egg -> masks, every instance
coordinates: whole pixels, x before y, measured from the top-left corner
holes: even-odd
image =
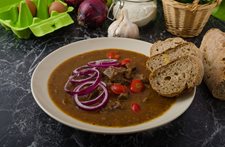
[[[30,11],[32,15],[33,16],[37,15],[36,14],[37,9],[35,4],[30,0],[27,0],[25,1],[30,10]]]
[[[49,13],[50,15],[52,11],[55,11],[59,13],[65,12],[67,9],[67,7],[60,2],[55,1],[54,3],[53,1],[49,7]]]
[[[25,0],[25,2],[29,9],[33,17],[36,16],[37,9],[35,4],[30,0]],[[18,10],[20,13],[20,3],[18,6]]]

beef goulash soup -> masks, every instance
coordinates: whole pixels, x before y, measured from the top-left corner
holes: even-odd
[[[107,49],[105,50],[99,50],[86,53],[70,58],[58,66],[51,75],[48,82],[48,88],[49,94],[55,104],[64,112],[70,116],[81,121],[95,125],[115,127],[122,127],[140,124],[153,119],[163,114],[167,110],[168,110],[175,101],[175,99],[167,98],[159,95],[150,88],[148,77],[150,72],[146,69],[145,64],[148,58],[147,56],[137,53],[129,51],[117,49]]]

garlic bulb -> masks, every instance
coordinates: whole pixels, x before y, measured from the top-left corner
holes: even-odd
[[[139,29],[137,25],[133,23],[129,20],[128,15],[127,9],[123,9],[122,8],[121,13],[118,19],[111,24],[108,29],[108,37],[118,37],[135,38],[139,38]]]

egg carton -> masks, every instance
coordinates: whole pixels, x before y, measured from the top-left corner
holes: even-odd
[[[32,0],[35,5],[36,5],[37,9],[36,15],[34,18],[32,15],[29,9],[29,8],[25,2],[25,0],[0,0],[0,21],[1,25],[7,29],[8,29],[12,30],[15,35],[22,39],[28,39],[32,33],[36,36],[39,37],[43,36],[56,30],[65,26],[67,26],[75,22],[73,20],[68,13],[69,12],[73,11],[73,7],[68,7],[66,12],[60,13],[53,11],[49,16],[48,9],[49,5],[54,1],[58,1],[62,3],[67,6],[64,2],[57,0]],[[20,6],[20,11],[19,13],[18,6]]]

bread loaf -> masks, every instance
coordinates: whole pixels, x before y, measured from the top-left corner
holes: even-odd
[[[159,68],[152,73],[151,73],[149,77],[150,83],[153,89],[161,95],[165,96],[170,97],[178,96],[179,95],[186,89],[192,88],[201,83],[203,75],[203,66],[202,61],[197,58],[198,57],[188,56],[184,56],[180,58],[179,58],[165,66],[163,66]]]
[[[200,50],[192,43],[185,41],[181,38],[175,37],[177,38],[170,38],[163,41],[159,41],[153,44],[150,53],[150,59],[146,62],[146,66],[150,71],[149,80],[151,85],[153,89],[161,95],[168,97],[178,96],[188,89],[190,89],[200,84],[203,78],[204,70],[202,59],[202,54]]]
[[[150,52],[150,56],[155,56],[153,55],[159,54],[168,49],[173,48],[174,48],[179,45],[185,42],[187,42],[182,39],[183,38],[177,37],[173,38],[169,38],[163,41],[161,41],[161,40],[154,43],[151,48]]]
[[[168,49],[161,53],[150,57],[146,63],[147,68],[151,71],[149,72],[153,72],[160,67],[163,66],[167,65],[169,63],[174,61],[179,58],[183,56],[190,55],[188,56],[193,56],[197,57],[202,60],[202,55],[200,51],[193,43],[188,42],[184,42],[180,44],[173,48]]]
[[[223,100],[225,100],[225,33],[221,31],[218,29],[210,29],[205,35],[201,43],[200,50],[202,51],[203,55],[203,61],[205,73],[204,76],[204,80],[209,89],[214,97]]]

